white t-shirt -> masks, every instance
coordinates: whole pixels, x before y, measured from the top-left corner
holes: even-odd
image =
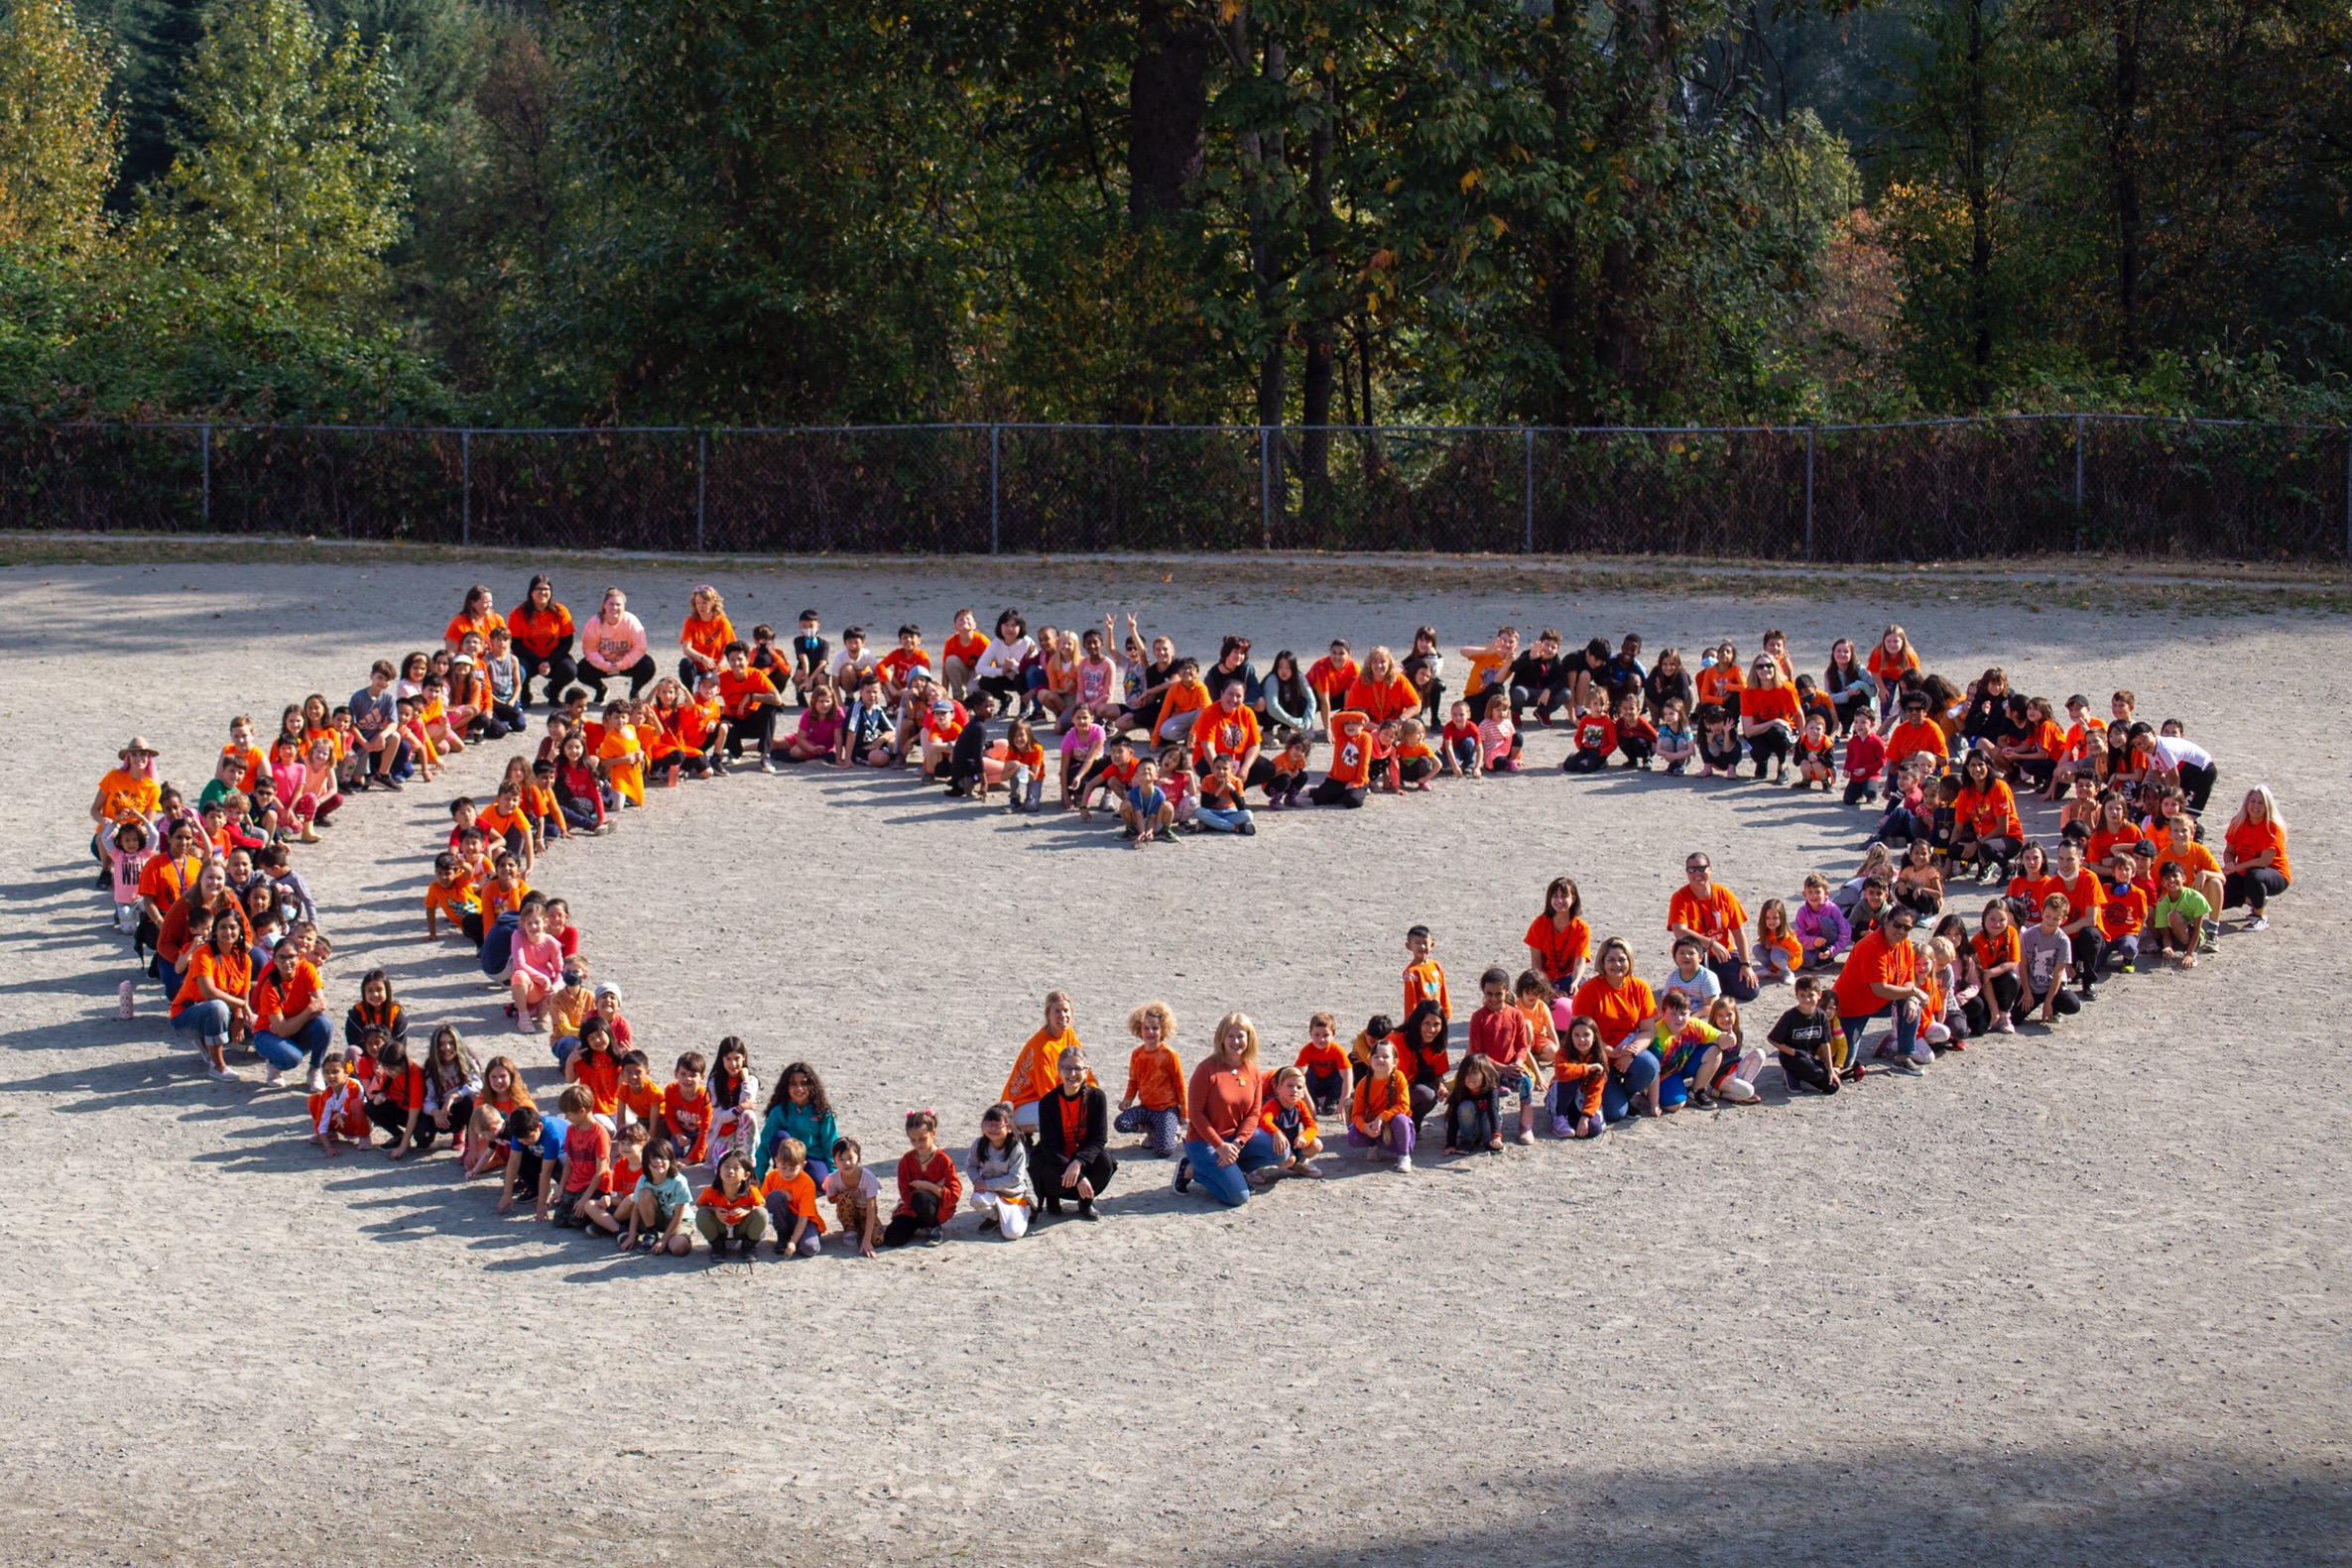
[[[2212,756],[2202,748],[2181,737],[2158,735],[2152,738],[2156,754],[2167,771],[2175,771],[2184,764],[2202,769],[2214,766]]]

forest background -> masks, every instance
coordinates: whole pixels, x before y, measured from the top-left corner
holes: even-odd
[[[1619,0],[1569,10],[1541,0],[0,0],[0,418],[676,424],[1032,421],[1326,424],[1794,422],[2070,407],[2338,421],[2352,409],[2352,12],[2337,0],[1885,0],[1878,4]]]

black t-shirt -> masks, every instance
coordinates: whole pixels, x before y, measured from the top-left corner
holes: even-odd
[[[1511,684],[1533,691],[1547,690],[1561,683],[1561,661],[1555,657],[1546,657],[1530,653],[1519,656],[1510,666],[1509,676]]]
[[[821,670],[828,666],[828,641],[819,636],[799,635],[792,640],[791,646],[796,668]]]
[[[1800,1050],[1817,1056],[1822,1053],[1831,1035],[1830,1015],[1818,1008],[1809,1016],[1792,1007],[1775,1023],[1767,1036],[1772,1044],[1784,1050]]]

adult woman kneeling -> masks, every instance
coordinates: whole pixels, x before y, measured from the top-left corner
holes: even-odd
[[[1175,1190],[1182,1193],[1196,1180],[1210,1197],[1226,1207],[1243,1206],[1253,1185],[1252,1172],[1280,1161],[1270,1135],[1259,1126],[1258,1118],[1264,1095],[1264,1074],[1259,1064],[1259,1040],[1249,1016],[1236,1012],[1221,1020],[1214,1030],[1211,1051],[1191,1073],[1187,1097],[1190,1114],[1184,1150],[1174,1179]]]
[[[2252,931],[2267,928],[2267,900],[2287,891],[2291,883],[2287,850],[2287,830],[2269,786],[2260,784],[2249,790],[2225,830],[2223,908],[2246,905],[2250,912],[2240,929]]]
[[[1630,949],[1622,938],[1610,937],[1601,946],[1594,975],[1578,988],[1571,1002],[1572,1016],[1592,1019],[1601,1041],[1608,1077],[1603,1092],[1603,1117],[1608,1124],[1623,1120],[1637,1105],[1652,1117],[1660,1114],[1656,1091],[1661,1067],[1658,1054],[1643,1041],[1657,1021],[1659,1009],[1650,986],[1634,975]]]
[[[1109,1118],[1104,1091],[1090,1082],[1084,1047],[1072,1045],[1056,1058],[1057,1087],[1037,1103],[1037,1149],[1031,1164],[1033,1180],[1048,1215],[1059,1217],[1063,1200],[1075,1201],[1077,1218],[1090,1222],[1099,1218],[1093,1206],[1114,1175],[1118,1162],[1106,1151]]]

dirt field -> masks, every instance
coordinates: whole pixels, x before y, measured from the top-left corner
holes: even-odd
[[[1057,621],[1131,608],[1195,653],[1229,629],[1311,655],[1334,633],[1403,650],[1425,619],[1454,647],[1506,621],[1683,645],[1785,625],[1801,667],[1899,618],[1936,668],[1963,680],[1995,661],[2041,695],[2136,687],[2146,717],[2178,716],[2222,761],[2221,801],[2267,779],[2290,821],[2295,882],[2268,933],[2230,936],[2203,969],[2121,980],[2060,1033],[2000,1039],[1829,1100],[1709,1112],[1400,1174],[1341,1158],[1334,1181],[1285,1183],[1231,1214],[1168,1190],[1168,1167],[1134,1151],[1099,1224],[899,1255],[753,1266],[645,1261],[490,1211],[493,1193],[455,1188],[449,1160],[322,1159],[303,1143],[296,1094],[207,1083],[146,987],[136,1022],[113,1017],[127,961],[86,873],[84,811],[97,776],[136,729],[193,793],[231,714],[354,688],[368,658],[431,646],[470,580],[519,595],[516,566],[110,562],[0,567],[0,788],[12,806],[0,930],[0,1562],[635,1563],[2281,1562],[2352,1559],[2346,1078],[2329,975],[2342,970],[2350,758],[2327,726],[2352,627],[2306,610],[2237,617],[2021,606],[1919,583],[1894,601],[1715,586],[1705,596],[1314,567],[567,564],[556,580],[577,614],[619,580],[664,651],[694,580],[716,580],[736,621],[922,622],[933,647],[958,604]],[[1655,979],[1681,853],[1700,847],[1750,906],[1858,860],[1864,814],[1765,786],[1559,778],[1557,732],[1531,741],[1535,773],[1340,812],[1273,814],[1256,837],[1130,854],[1104,830],[985,813],[895,777],[745,777],[664,792],[609,839],[557,848],[534,881],[570,899],[590,956],[658,1060],[741,1032],[765,1086],[792,1055],[821,1066],[846,1130],[889,1161],[905,1107],[934,1104],[963,1141],[1052,986],[1075,994],[1078,1031],[1116,1085],[1131,1005],[1165,996],[1191,1063],[1221,1011],[1247,1009],[1285,1061],[1318,1006],[1349,1024],[1397,1007],[1404,927],[1428,922],[1459,999],[1487,962],[1509,963],[1548,877],[1576,876],[1598,934],[1626,933]],[[546,1047],[511,1035],[458,945],[425,942],[417,900],[452,787],[359,797],[303,865],[335,942],[334,1007],[382,962],[421,1025],[456,1021],[482,1052]],[[479,788],[510,748],[465,757],[451,783]]]

